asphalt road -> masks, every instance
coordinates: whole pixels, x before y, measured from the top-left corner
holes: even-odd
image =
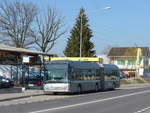
[[[146,87],[148,88],[127,89],[123,89],[119,90],[102,92],[85,94],[79,95],[74,95],[68,98],[59,99],[53,100],[48,100],[39,102],[27,103],[15,105],[4,106],[0,107],[0,113],[150,113],[149,111],[150,107],[150,87]]]

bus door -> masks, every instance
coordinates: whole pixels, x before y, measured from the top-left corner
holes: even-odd
[[[101,89],[104,90],[105,88],[105,75],[104,68],[100,68],[100,81]]]

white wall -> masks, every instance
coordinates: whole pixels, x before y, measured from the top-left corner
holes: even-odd
[[[98,55],[98,57],[103,59],[103,63],[105,64],[109,64],[110,61],[108,57],[106,56],[108,55]]]

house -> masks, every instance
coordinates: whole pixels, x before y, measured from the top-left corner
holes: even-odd
[[[121,71],[127,74],[132,74],[130,73],[137,75],[137,76],[141,76],[145,74],[145,73],[149,73],[150,72],[149,61],[150,56],[150,52],[148,47],[112,47],[109,52],[108,55],[108,59],[109,57],[110,61],[109,63],[117,65],[120,69]]]
[[[106,55],[104,54],[102,55],[98,55],[97,57],[102,59],[102,63],[105,64],[109,64],[110,61],[108,57],[107,58],[107,53]]]

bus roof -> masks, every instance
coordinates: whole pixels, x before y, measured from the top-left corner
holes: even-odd
[[[102,58],[94,57],[80,57],[82,58],[78,57],[44,57],[45,61],[50,61],[63,60],[77,61],[93,62],[98,62],[102,63],[103,61],[103,59]]]
[[[113,64],[103,64],[104,68],[105,69],[118,70],[120,69],[115,65]]]
[[[56,61],[51,61],[48,63],[53,64],[71,64],[69,65],[75,68],[82,69],[100,69],[98,68],[103,67],[103,65],[99,63],[93,62],[87,62],[77,61],[63,60],[54,60]]]

